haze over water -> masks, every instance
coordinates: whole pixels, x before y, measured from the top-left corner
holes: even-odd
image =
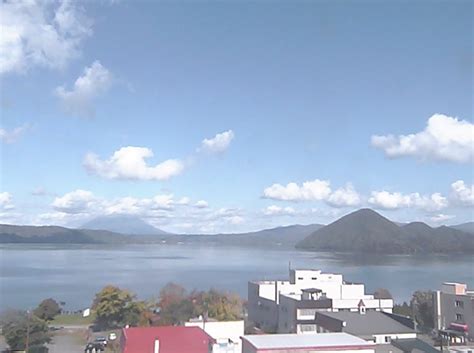
[[[248,281],[262,279],[288,279],[288,266],[300,268],[312,268],[344,274],[345,280],[365,283],[367,293],[381,287],[389,289],[397,302],[408,300],[414,290],[421,289],[437,290],[443,281],[460,281],[474,288],[474,256],[438,255],[358,255],[321,253],[278,249],[186,245],[82,245],[2,245],[0,247],[0,309],[34,307],[43,299],[50,297],[66,302],[66,309],[75,310],[90,306],[95,293],[108,284],[114,284],[137,293],[139,298],[147,299],[158,295],[160,288],[169,282],[175,282],[189,289],[206,289],[211,287],[236,292],[246,299]]]

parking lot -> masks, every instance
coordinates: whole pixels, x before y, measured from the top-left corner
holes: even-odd
[[[84,347],[88,340],[87,327],[79,326],[71,326],[69,327],[65,327],[55,332],[52,338],[52,344],[48,345],[49,353],[80,353],[84,352]],[[0,335],[0,352],[8,348],[3,337]]]

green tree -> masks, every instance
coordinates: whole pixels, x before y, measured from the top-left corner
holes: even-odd
[[[393,308],[393,312],[396,314],[412,318],[413,314],[411,306],[406,302],[403,302],[403,304],[395,304]]]
[[[105,286],[100,292],[96,294],[92,307],[96,314],[96,324],[102,328],[115,328],[129,325],[133,326],[139,323],[142,310],[144,310],[144,306],[139,302],[135,301],[135,295],[126,290],[123,290],[114,286]]]
[[[45,352],[47,351],[45,345],[51,341],[48,325],[45,321],[32,314],[23,311],[19,312],[11,312],[6,314],[2,321],[2,333],[11,350],[25,350],[28,345],[28,353]]]
[[[54,317],[61,313],[61,309],[59,305],[54,299],[50,298],[43,300],[34,311],[34,314],[38,317],[43,320],[50,321],[54,319]]]
[[[416,321],[421,327],[426,329],[430,329],[434,327],[434,314],[433,295],[433,291],[417,291],[413,293],[413,295],[410,304],[414,317]]]

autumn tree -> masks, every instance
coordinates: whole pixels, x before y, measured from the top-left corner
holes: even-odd
[[[160,319],[159,321],[161,325],[171,325],[182,324],[193,317],[201,316],[211,318],[222,321],[236,320],[242,318],[242,300],[236,295],[222,292],[212,289],[209,291],[194,291],[189,294],[184,288],[176,284],[170,283],[165,286],[160,292],[160,298],[158,304],[160,311]]]
[[[202,292],[194,299],[195,307],[194,311],[201,315],[221,321],[241,320],[243,311],[242,301],[238,295],[229,293],[222,292],[212,289],[206,292]]]
[[[189,297],[187,292],[183,287],[173,283],[169,283],[161,289],[159,296],[158,306],[160,310],[160,319],[159,321],[161,325],[173,325],[182,324],[194,316],[194,307]]]
[[[96,323],[99,327],[106,328],[111,328],[122,327],[126,325],[137,325],[140,321],[142,313],[145,308],[144,303],[137,301],[135,295],[126,290],[123,290],[114,286],[105,286],[100,292],[96,294],[92,307],[96,314]]]
[[[59,305],[54,299],[50,298],[43,300],[34,311],[34,314],[39,318],[43,320],[50,321],[54,319],[54,317],[61,313],[61,309]]]
[[[48,325],[45,321],[30,313],[22,311],[18,312],[8,312],[2,319],[2,333],[11,350],[15,351],[16,350],[23,351],[28,345],[28,349],[27,353],[45,352],[47,351],[45,345],[51,341]]]

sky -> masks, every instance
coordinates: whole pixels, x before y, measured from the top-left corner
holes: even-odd
[[[474,208],[473,40],[474,4],[469,1],[244,1],[129,1],[10,0],[0,2],[0,164],[0,223],[78,226],[97,216],[115,214],[135,215],[166,231],[182,233],[240,232],[291,224],[330,223],[343,215],[366,206],[397,222],[422,221],[434,226],[472,221]]]

